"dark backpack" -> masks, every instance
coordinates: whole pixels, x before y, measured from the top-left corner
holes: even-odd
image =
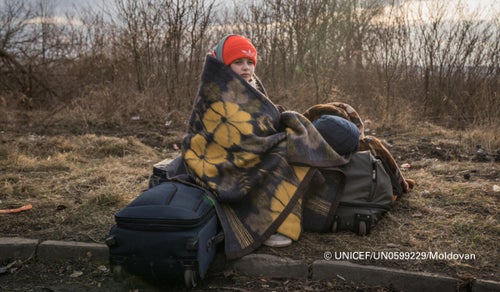
[[[376,223],[391,207],[395,198],[391,176],[386,170],[381,160],[372,155],[370,151],[361,151],[352,153],[350,162],[336,169],[325,169],[321,171],[325,180],[323,184],[311,188],[315,198],[323,198],[323,201],[331,202],[328,211],[324,212],[325,216],[318,216],[319,212],[313,209],[321,204],[312,204],[306,201],[304,205],[303,220],[303,230],[317,232],[333,232],[349,230],[361,235],[369,234],[372,228]],[[345,178],[343,187],[341,182],[338,178],[338,172],[342,173]]]
[[[362,235],[370,234],[371,229],[376,223],[391,207],[396,197],[393,191],[393,186],[390,174],[386,170],[382,161],[373,156],[370,151],[360,151],[352,154],[351,159],[349,163],[340,167],[345,176],[345,185],[341,193],[339,204],[334,216],[331,229],[332,232],[344,230],[350,230]]]

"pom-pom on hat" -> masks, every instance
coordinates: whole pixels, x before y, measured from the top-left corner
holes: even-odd
[[[343,155],[349,154],[357,150],[359,143],[360,132],[355,124],[341,117],[333,115],[322,115],[321,117],[313,121],[313,124],[326,141],[338,154]]]
[[[236,60],[242,58],[246,58],[252,60],[256,67],[257,64],[257,52],[255,48],[249,39],[240,35],[228,35],[221,39],[217,45],[212,53],[217,59],[221,61],[228,66]]]

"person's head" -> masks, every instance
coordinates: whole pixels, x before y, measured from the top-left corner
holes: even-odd
[[[257,62],[257,51],[249,39],[240,35],[228,35],[220,40],[212,53],[212,55],[225,64],[229,66],[235,73],[239,75],[247,81],[251,81],[254,73]]]

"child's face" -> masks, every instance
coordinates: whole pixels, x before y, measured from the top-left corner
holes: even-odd
[[[246,80],[247,82],[251,81],[253,75],[255,70],[255,65],[252,60],[245,58],[240,58],[231,63],[230,68],[236,73]]]

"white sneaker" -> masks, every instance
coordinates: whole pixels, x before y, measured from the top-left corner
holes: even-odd
[[[286,236],[278,233],[271,235],[267,240],[262,243],[265,245],[271,247],[284,247],[288,246],[292,244],[292,240]]]

